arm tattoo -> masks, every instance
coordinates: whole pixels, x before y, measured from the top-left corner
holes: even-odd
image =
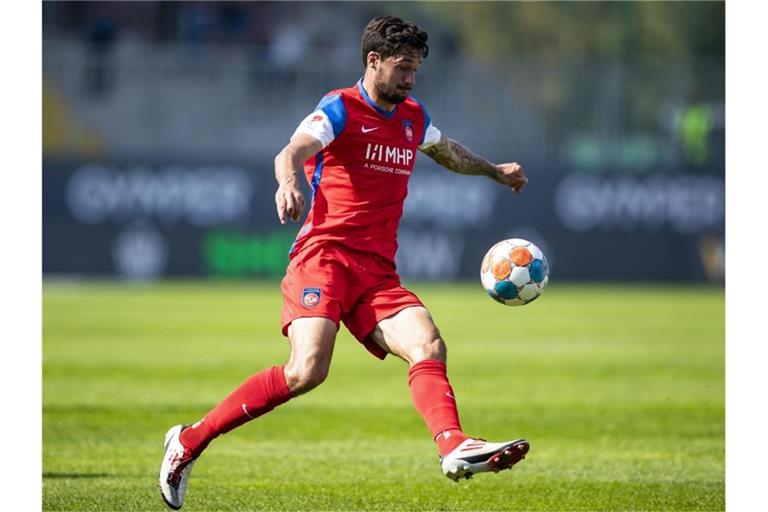
[[[481,157],[475,154],[458,142],[442,136],[439,142],[422,150],[422,152],[439,164],[448,169],[456,173],[468,175],[484,175],[497,181],[500,174],[495,165]]]

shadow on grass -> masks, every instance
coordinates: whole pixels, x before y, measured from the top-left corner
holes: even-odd
[[[44,472],[42,475],[43,479],[71,479],[94,478],[108,478],[114,476],[106,473],[64,473],[48,472]]]

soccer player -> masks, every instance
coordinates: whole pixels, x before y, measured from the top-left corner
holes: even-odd
[[[182,507],[192,465],[213,439],[320,385],[327,376],[338,327],[342,322],[367,350],[382,360],[390,353],[409,363],[408,382],[414,404],[436,442],[444,474],[454,481],[477,473],[509,469],[527,454],[530,445],[524,439],[493,443],[465,434],[460,424],[455,397],[446,373],[446,345],[426,308],[414,294],[402,286],[395,267],[396,234],[417,149],[454,173],[487,176],[519,193],[528,181],[522,167],[516,163],[492,164],[442,134],[432,123],[425,107],[409,94],[415,83],[417,70],[428,53],[427,34],[413,24],[392,16],[373,18],[364,29],[361,44],[364,76],[354,85],[325,94],[314,111],[302,121],[285,148],[275,157],[275,173],[278,184],[275,200],[279,222],[298,221],[306,206],[298,181],[302,167],[312,191],[309,212],[290,250],[290,262],[281,286],[284,299],[281,330],[290,340],[290,356],[286,364],[270,367],[251,376],[193,426],[176,425],[167,432],[159,480],[162,497],[170,508]]]

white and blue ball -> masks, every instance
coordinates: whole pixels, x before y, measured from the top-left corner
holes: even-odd
[[[526,240],[515,238],[498,242],[486,253],[481,266],[481,281],[488,294],[496,301],[503,304],[513,306],[523,305],[531,302],[540,296],[548,282],[549,268],[546,258],[541,250],[534,244]]]

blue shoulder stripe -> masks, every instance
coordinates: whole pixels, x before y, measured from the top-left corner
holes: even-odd
[[[422,111],[424,116],[424,125],[421,140],[419,145],[423,144],[425,139],[427,129],[431,123],[431,118],[427,110],[421,102],[412,96],[409,96],[418,104]]]
[[[317,106],[315,110],[322,110],[328,117],[332,125],[334,133],[334,137],[338,137],[344,129],[346,122],[346,110],[340,94],[335,94],[323,97]]]

